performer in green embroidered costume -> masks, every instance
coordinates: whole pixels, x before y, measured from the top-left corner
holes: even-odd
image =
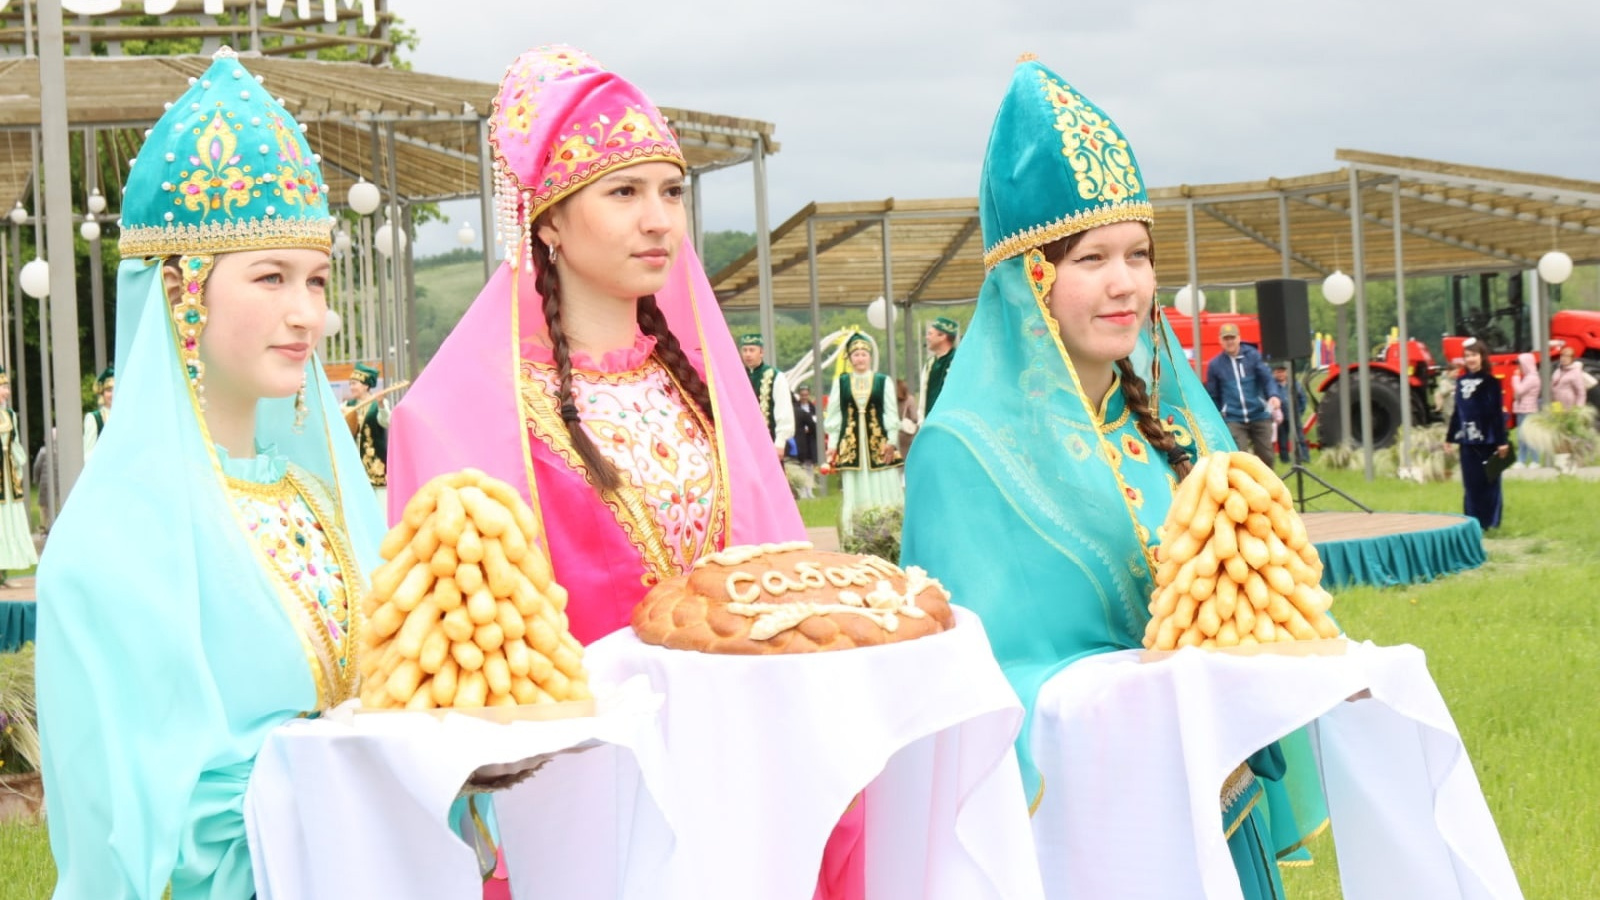
[[[381,376],[377,369],[358,362],[354,367],[349,382],[349,393],[344,404],[346,420],[350,426],[370,482],[377,493],[381,504],[386,502],[385,493],[387,482],[387,436],[392,408],[387,400],[372,400],[372,394]]]
[[[28,463],[27,453],[17,414],[10,406],[11,392],[10,375],[0,366],[0,586],[6,583],[8,571],[26,569],[38,562],[27,509],[28,504],[23,474]]]
[[[745,333],[738,338],[739,351],[779,459],[783,458],[787,444],[794,435],[795,429],[793,405],[794,397],[784,372],[764,361],[764,343],[760,333]]]
[[[888,376],[876,371],[876,347],[866,335],[858,332],[846,339],[845,354],[850,369],[839,374],[825,409],[824,428],[829,448],[828,463],[842,475],[842,499],[839,528],[841,539],[849,533],[856,513],[877,506],[903,506],[902,464],[896,443],[900,428],[894,387]]]
[[[921,384],[922,410],[921,420],[925,421],[943,389],[950,366],[954,359],[959,336],[959,324],[952,319],[940,316],[934,319],[925,332],[926,347],[930,355],[922,369]]]
[[[1026,59],[1017,66],[993,128],[983,170],[979,204],[988,276],[947,387],[921,430],[909,464],[902,563],[924,567],[982,618],[997,657],[1030,712],[1017,746],[1030,798],[1043,791],[1030,750],[1033,704],[1043,683],[1087,654],[1140,647],[1153,583],[1150,549],[1177,485],[1198,454],[1234,449],[1229,433],[1154,305],[1153,210],[1128,142],[1106,115],[1045,66]],[[1220,786],[1219,817],[1247,898],[1258,900],[1283,896],[1276,865],[1304,836],[1286,802],[1284,754],[1277,743],[1251,756]],[[1297,821],[1319,824],[1324,816],[1315,810]]]
[[[86,465],[110,416],[114,391],[114,367],[109,367],[96,378],[97,407],[85,415],[83,430],[83,460]]]

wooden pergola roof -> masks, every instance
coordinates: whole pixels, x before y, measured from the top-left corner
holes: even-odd
[[[309,143],[323,158],[323,171],[333,198],[342,199],[358,174],[374,179],[373,131],[394,126],[398,193],[404,202],[425,202],[480,195],[478,121],[488,113],[498,84],[355,63],[256,57],[245,63],[306,127]],[[128,159],[137,153],[145,131],[162,116],[165,103],[174,99],[211,64],[209,55],[168,57],[67,57],[68,118],[72,129],[96,128],[105,190],[113,208]],[[0,215],[25,194],[32,166],[28,132],[40,125],[38,59],[0,59],[0,133]],[[778,150],[770,123],[664,107],[693,171],[707,171],[747,161],[760,146],[770,155]]]
[[[1413,275],[1534,267],[1544,251],[1561,248],[1580,264],[1600,262],[1600,183],[1342,149],[1335,154],[1345,167],[1322,174],[1254,182],[1156,188],[1149,192],[1156,209],[1157,282],[1171,288],[1189,283],[1188,212],[1193,205],[1198,281],[1204,286],[1237,285],[1282,276],[1319,280],[1336,270],[1354,271],[1351,222],[1352,184],[1359,184],[1365,276],[1390,279],[1395,271],[1394,217],[1398,194],[1403,272]],[[773,296],[776,307],[809,307],[811,256],[807,232],[814,234],[818,303],[826,306],[861,305],[885,293],[883,228],[887,227],[893,296],[898,303],[971,301],[978,295],[984,274],[976,198],[810,204],[772,231]],[[714,286],[725,308],[743,309],[757,306],[757,266],[751,251],[714,275]],[[1286,274],[1283,241],[1286,221],[1289,258]]]

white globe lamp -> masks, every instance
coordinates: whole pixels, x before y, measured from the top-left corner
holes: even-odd
[[[1341,306],[1347,303],[1353,298],[1355,291],[1355,285],[1353,279],[1341,271],[1336,270],[1324,280],[1322,288],[1324,298],[1332,305]]]
[[[8,214],[9,219],[13,224],[22,225],[27,221],[28,213],[20,200],[18,200],[13,208]]]
[[[106,199],[99,189],[95,188],[88,197],[87,202],[87,207],[90,213],[97,215],[104,213],[107,207]]]
[[[330,337],[338,335],[342,328],[342,316],[336,311],[331,309],[326,311],[325,316],[323,337]]]
[[[883,330],[889,328],[893,320],[893,312],[884,296],[879,296],[868,305],[867,312],[867,318],[872,327]]]
[[[1573,262],[1570,256],[1564,252],[1557,250],[1546,253],[1538,260],[1537,269],[1540,279],[1549,284],[1560,285],[1569,279],[1573,271]]]
[[[1191,285],[1186,285],[1178,290],[1174,298],[1174,307],[1181,314],[1187,316],[1194,316],[1198,312],[1203,311],[1205,307],[1205,293]]]
[[[470,223],[464,222],[457,231],[456,236],[458,243],[465,247],[470,247],[474,245],[476,241],[476,236],[475,231]]]
[[[363,178],[349,188],[347,199],[349,205],[354,211],[363,216],[372,214],[380,206],[381,198],[378,187]]]
[[[44,260],[35,258],[23,266],[19,272],[19,283],[23,291],[29,296],[35,299],[43,299],[48,296],[50,287],[50,277],[48,263]]]
[[[332,243],[333,249],[336,254],[341,256],[346,254],[350,251],[352,244],[352,240],[350,234],[345,230],[341,228],[334,232]]]
[[[93,212],[85,215],[85,219],[80,226],[80,234],[85,241],[93,242],[101,237],[101,227],[94,217]]]
[[[375,249],[386,258],[404,253],[407,245],[407,238],[403,229],[394,227],[391,222],[387,221],[375,231],[373,238]]]

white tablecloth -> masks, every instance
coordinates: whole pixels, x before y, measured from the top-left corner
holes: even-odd
[[[586,663],[596,683],[616,682],[643,673],[667,699],[659,717],[666,771],[653,774],[654,760],[644,762],[647,781],[668,783],[662,805],[677,840],[661,896],[702,900],[811,900],[826,839],[853,798],[865,789],[868,896],[874,900],[1042,898],[1021,784],[1012,744],[1021,722],[1021,707],[997,666],[977,617],[957,609],[957,627],[942,634],[885,647],[787,656],[735,657],[676,651],[643,644],[629,631],[616,632],[587,648]]]
[[[598,740],[602,746],[553,759],[527,782],[495,798],[508,865],[525,873],[539,873],[542,897],[616,898],[642,896],[639,886],[657,883],[673,839],[643,779],[638,759],[659,756],[654,718],[659,700],[642,680],[618,688],[597,716],[544,722],[494,723],[459,715],[439,720],[425,714],[391,713],[352,716],[344,709],[319,719],[292,722],[270,733],[255,764],[244,807],[259,900],[345,900],[370,897],[478,900],[483,890],[474,852],[449,830],[448,810],[472,770],[487,764],[510,763]]]
[[[1352,644],[1344,656],[1235,656],[1188,649],[1160,662],[1140,663],[1136,651],[1100,655],[1076,662],[1046,683],[1039,695],[1031,746],[1047,787],[1033,824],[1047,895],[1058,900],[1138,898],[1236,900],[1242,896],[1220,826],[1218,794],[1225,777],[1250,754],[1307,723],[1316,722],[1325,789],[1335,837],[1341,882],[1346,900],[1511,900],[1522,895],[1456,728],[1417,648]],[[1344,702],[1365,688],[1372,699]]]

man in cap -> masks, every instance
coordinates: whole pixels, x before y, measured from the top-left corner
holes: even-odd
[[[959,325],[952,319],[940,316],[934,319],[925,332],[926,346],[930,355],[923,367],[921,377],[921,391],[922,401],[921,418],[925,420],[942,390],[959,338]]]
[[[345,403],[345,416],[354,436],[371,484],[382,500],[386,492],[387,478],[386,464],[387,444],[387,430],[390,423],[391,408],[388,400],[375,400],[372,393],[380,378],[380,373],[376,368],[356,362],[349,380],[349,391]]]
[[[1218,406],[1238,447],[1253,453],[1269,467],[1273,465],[1273,412],[1280,404],[1271,372],[1255,347],[1242,343],[1238,325],[1224,324],[1218,333],[1224,353],[1212,358],[1207,367],[1205,383],[1207,391]]]
[[[103,432],[111,410],[114,391],[114,367],[107,367],[96,380],[97,407],[86,415],[83,426],[83,462],[87,464],[100,436]]]
[[[776,368],[764,362],[764,343],[760,333],[745,333],[738,340],[741,357],[774,444],[775,451],[781,461],[788,443],[795,431],[793,402],[794,398],[784,374]]]

